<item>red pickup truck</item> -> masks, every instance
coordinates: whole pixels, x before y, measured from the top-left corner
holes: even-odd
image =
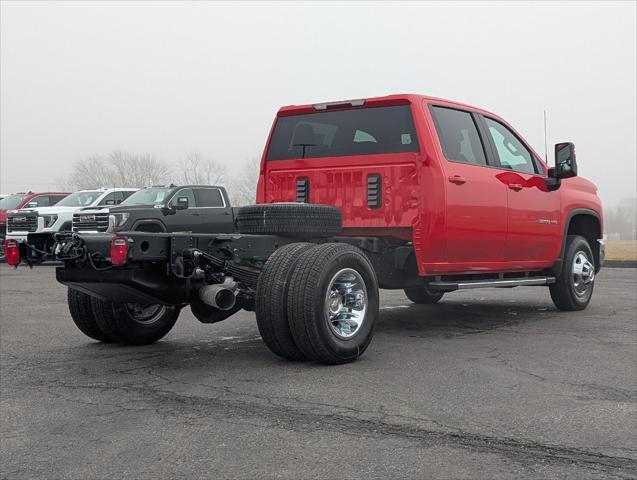
[[[21,192],[8,195],[0,200],[0,244],[4,245],[4,240],[6,236],[8,211],[29,207],[29,208],[46,207],[54,205],[62,199],[69,195],[69,192],[39,192],[35,193],[30,191],[28,192]],[[0,258],[4,258],[4,247],[1,252]]]
[[[379,308],[378,288],[403,289],[413,303],[437,303],[446,293],[461,289],[489,287],[548,286],[556,307],[563,310],[581,310],[588,305],[604,254],[602,208],[593,183],[578,176],[574,145],[567,142],[555,145],[555,166],[550,168],[505,120],[485,110],[441,99],[415,95],[395,95],[369,99],[284,107],[278,112],[263,154],[257,190],[257,204],[236,211],[236,233],[119,233],[115,235],[59,235],[56,252],[65,265],[57,270],[57,280],[69,286],[69,305],[73,319],[86,335],[99,340],[137,344],[154,342],[170,331],[182,307],[189,305],[197,319],[208,324],[225,319],[240,309],[254,310],[262,339],[275,354],[290,359],[340,363],[356,360],[370,344]],[[7,251],[14,265],[22,256],[16,244]]]

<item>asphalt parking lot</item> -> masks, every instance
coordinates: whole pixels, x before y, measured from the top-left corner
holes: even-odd
[[[67,312],[64,287],[55,282],[53,267],[13,270],[2,264],[0,271],[1,434],[0,465],[1,478],[432,478],[637,478],[637,269],[606,269],[600,274],[591,306],[583,313],[556,312],[545,288],[487,289],[450,294],[437,306],[414,306],[399,292],[384,292],[380,322],[373,343],[363,358],[352,364],[335,367],[283,361],[272,355],[260,341],[253,314],[243,313],[217,325],[202,325],[185,309],[172,333],[154,346],[127,347],[94,343],[75,329]]]

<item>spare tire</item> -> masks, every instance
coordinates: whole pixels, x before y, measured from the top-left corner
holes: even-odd
[[[339,234],[342,228],[342,214],[340,209],[334,206],[299,203],[275,203],[245,206],[239,209],[236,218],[238,232],[246,234],[270,234],[294,237],[329,237]]]

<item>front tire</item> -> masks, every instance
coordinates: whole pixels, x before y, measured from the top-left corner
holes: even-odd
[[[95,340],[105,343],[111,343],[118,340],[102,330],[98,324],[92,309],[90,296],[84,293],[74,289],[68,288],[67,295],[67,301],[71,317],[74,323],[83,334]]]
[[[300,256],[291,276],[287,302],[287,314],[291,332],[296,344],[307,358],[327,364],[340,364],[354,361],[362,355],[371,342],[375,325],[378,317],[379,305],[378,283],[371,263],[360,249],[347,244],[335,243],[326,243],[310,248]]]
[[[591,299],[594,287],[595,273],[594,257],[590,245],[584,237],[577,235],[569,235],[567,239],[564,262],[560,276],[556,279],[556,283],[549,285],[551,298],[558,309],[565,311],[577,311],[585,309],[588,305]]]
[[[130,345],[145,345],[154,343],[165,336],[173,327],[179,315],[179,309],[171,310],[162,305],[126,303],[105,301],[92,297],[91,304],[97,323],[102,331],[115,338],[122,343]]]

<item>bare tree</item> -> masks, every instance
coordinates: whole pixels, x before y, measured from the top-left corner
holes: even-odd
[[[110,176],[116,186],[129,187],[140,187],[167,183],[170,177],[170,169],[167,164],[158,160],[151,153],[133,154],[122,151],[114,151],[109,154],[107,163]]]
[[[206,158],[200,152],[192,152],[179,162],[179,168],[177,176],[182,184],[218,185],[223,184],[225,177],[226,167]]]
[[[259,176],[260,164],[260,158],[254,157],[246,161],[240,173],[233,178],[229,186],[229,194],[232,200],[234,206],[239,206],[253,204],[256,200],[256,187]]]
[[[68,189],[85,189],[105,187],[140,187],[165,183],[170,179],[170,169],[164,162],[157,160],[151,153],[135,154],[119,150],[110,153],[105,156],[94,155],[77,160],[73,165],[71,174],[59,182]]]

